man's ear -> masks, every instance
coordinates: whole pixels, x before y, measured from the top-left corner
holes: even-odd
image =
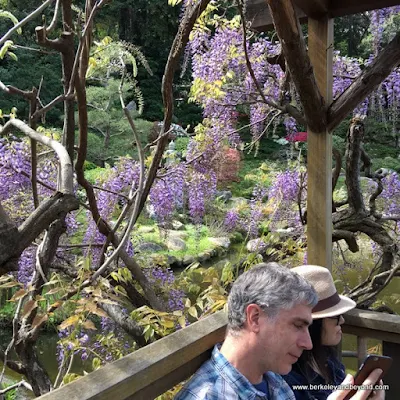
[[[256,333],[259,332],[260,328],[260,319],[262,311],[261,307],[256,304],[249,304],[246,308],[246,321],[247,325],[250,330],[251,331]]]

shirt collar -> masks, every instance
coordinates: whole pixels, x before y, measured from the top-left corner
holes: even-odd
[[[254,387],[247,378],[240,373],[220,352],[221,344],[216,344],[213,350],[211,359],[214,364],[216,369],[221,376],[233,387],[240,398],[251,399],[258,397],[265,398],[265,394]],[[268,384],[269,393],[268,398],[276,399],[280,398],[279,396],[282,392],[282,385],[286,384],[280,376],[272,372],[267,372],[263,375]]]

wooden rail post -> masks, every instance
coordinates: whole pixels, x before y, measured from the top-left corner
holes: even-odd
[[[367,338],[363,337],[357,336],[357,353],[358,363],[358,367],[360,367],[364,360],[367,354]]]
[[[308,264],[314,264],[324,266],[331,270],[332,236],[332,138],[330,132],[313,132],[308,129],[308,163],[307,167],[308,177],[307,212],[307,244]],[[319,89],[328,106],[332,100],[333,20],[326,16],[317,20],[312,18],[308,18],[308,51]]]

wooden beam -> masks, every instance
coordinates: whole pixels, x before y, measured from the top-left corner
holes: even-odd
[[[331,2],[329,9],[329,15],[332,17],[338,17],[351,14],[355,14],[367,11],[389,7],[397,5],[400,5],[400,0],[335,0]]]
[[[307,206],[307,244],[308,264],[312,264],[324,266],[331,270],[332,258],[332,137],[325,124],[325,129],[316,130],[309,126],[307,139],[308,147],[308,160],[307,165],[308,177]],[[317,20],[310,18],[308,22],[308,53],[313,66],[314,72],[319,89],[328,105],[332,100],[332,74],[333,52],[333,20],[326,16]],[[326,109],[323,110],[326,120]]]
[[[318,18],[324,15],[327,15],[329,7],[329,3],[328,0],[293,0],[294,4],[300,9],[309,17]]]
[[[358,336],[394,343],[400,344],[400,334],[396,333],[387,332],[382,330],[375,330],[344,324],[342,327],[343,333]]]
[[[327,15],[332,18],[383,8],[400,5],[400,0],[334,0],[330,1],[324,0],[293,0],[296,12],[301,23],[307,22],[307,16],[317,19],[323,15]],[[258,31],[268,31],[274,29],[273,24],[272,17],[266,5],[266,0],[246,0],[246,19],[252,22],[251,28]]]
[[[365,328],[371,330],[393,333],[397,334],[398,339],[395,343],[400,342],[400,316],[395,314],[386,314],[386,313],[357,309],[357,308],[350,311],[346,312],[345,319],[345,325],[356,327]],[[375,336],[365,336],[373,338]]]
[[[268,8],[266,0],[246,0],[246,19],[251,22],[251,29],[256,31],[261,32],[269,31],[274,29],[273,19]],[[296,13],[301,23],[307,23],[307,16],[302,10],[295,6]]]

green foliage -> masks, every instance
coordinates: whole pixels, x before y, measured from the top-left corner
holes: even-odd
[[[368,117],[364,122],[365,137],[364,141],[367,143],[393,144],[392,126],[384,121],[385,116],[380,112],[374,112],[372,116]]]
[[[380,168],[385,168],[393,170],[399,173],[400,173],[400,158],[386,157],[384,158],[375,158],[371,160],[372,162],[373,169],[376,170]]]
[[[94,169],[86,170],[85,173],[85,177],[87,180],[93,184],[96,184],[104,182],[107,180],[112,172],[112,169],[108,167],[106,168],[101,168],[97,167]]]
[[[92,162],[85,160],[83,169],[85,170],[83,171],[87,171],[92,170],[97,168],[97,165]]]
[[[342,155],[344,155],[346,146],[346,143],[344,138],[340,136],[336,135],[332,135],[332,144],[333,148],[337,149]]]
[[[87,90],[89,127],[90,131],[88,137],[88,161],[104,167],[105,163],[113,164],[119,156],[129,155],[133,157],[137,154],[136,146],[130,125],[121,108],[118,91],[119,83],[116,79],[109,79],[104,86],[89,86]],[[150,122],[139,119],[135,119],[135,124],[141,139],[141,144],[146,145],[148,134],[152,126]],[[135,118],[135,112],[130,114]]]
[[[161,93],[161,81],[171,45],[178,28],[180,8],[168,6],[167,1],[153,0],[117,0],[110,3],[107,7],[108,13],[98,16],[97,23],[107,28],[107,35],[118,35],[119,40],[137,45],[145,55],[154,76],[150,76],[146,71],[139,69],[137,79],[143,94],[144,102],[143,117],[151,121],[163,119],[163,109]],[[117,26],[118,32],[114,31]]]
[[[225,186],[232,191],[233,196],[238,197],[244,197],[250,199],[252,195],[255,186],[259,185],[263,187],[269,187],[271,184],[275,169],[280,169],[279,164],[272,162],[262,162],[259,158],[255,159],[248,158],[242,163],[242,167],[239,172],[239,182],[233,182]]]
[[[0,50],[0,60],[5,59],[3,58],[7,55],[15,61],[18,61],[18,58],[15,53],[10,51],[10,49],[14,49],[15,48],[14,43],[12,40],[6,40]],[[5,18],[9,19],[13,22],[14,26],[18,24],[18,20],[11,12],[4,10],[0,10],[0,18]],[[16,30],[18,34],[21,34],[22,32],[21,28],[19,28]]]
[[[4,400],[13,400],[17,399],[17,389],[12,389],[8,391],[7,391],[4,396]],[[10,386],[12,386],[13,383],[5,384],[7,383],[3,383],[0,385],[0,389],[5,389]]]
[[[209,229],[205,226],[185,225],[185,231],[188,235],[187,239],[185,239],[186,249],[184,250],[164,250],[157,253],[159,256],[166,255],[164,256],[170,255],[180,259],[187,255],[192,256],[196,256],[200,253],[213,249],[216,245],[211,243],[208,236],[209,234]],[[134,244],[141,242],[150,242],[164,245],[165,237],[162,232],[158,227],[155,227],[155,232],[143,233],[132,238]],[[147,255],[145,259],[148,259]]]
[[[335,136],[337,136],[345,140],[347,136],[348,128],[349,130],[350,121],[351,117],[349,117],[345,119],[334,129],[333,134]]]
[[[137,77],[138,71],[138,61],[151,76],[152,72],[145,57],[138,47],[132,44],[121,41],[113,41],[110,36],[106,36],[100,42],[96,42],[91,55],[87,72],[87,79],[93,79],[100,80],[103,84],[108,85],[113,76],[124,77],[124,86],[127,86],[127,90],[123,87],[116,87],[115,94],[121,89],[122,93],[129,89],[132,98],[136,101],[138,113],[141,114],[143,110],[144,101],[142,93],[135,78]]]
[[[5,10],[0,10],[0,18],[7,18],[11,20],[15,27],[18,23],[18,19],[10,12]],[[17,31],[18,34],[20,34],[22,33],[22,29],[20,28],[18,28]]]
[[[6,40],[4,44],[0,50],[0,59],[2,59],[4,58],[6,54],[11,57],[14,61],[18,61],[18,60],[17,56],[12,52],[8,50],[14,48],[13,43],[14,42],[10,40]]]
[[[179,278],[177,282],[178,287],[187,294],[184,311],[162,312],[152,309],[147,306],[140,307],[131,313],[131,318],[138,322],[144,329],[144,338],[149,342],[153,341],[158,337],[163,337],[175,332],[178,326],[185,327],[187,322],[191,323],[196,321],[202,317],[208,315],[224,308],[227,298],[227,294],[224,288],[221,284],[219,273],[213,268],[201,268],[197,262],[184,270]]]
[[[371,158],[376,159],[383,159],[386,157],[392,158],[396,158],[399,153],[397,149],[395,147],[386,145],[382,143],[373,143],[369,142],[364,145],[364,147],[367,153]]]
[[[63,92],[60,76],[61,72],[60,57],[55,53],[45,54],[34,51],[29,52],[16,48],[15,52],[18,57],[18,62],[10,61],[7,58],[0,62],[0,73],[1,81],[6,85],[11,85],[23,90],[31,90],[33,86],[39,87],[42,77],[45,77],[41,89],[40,96],[43,103],[47,104],[55,97]],[[0,99],[0,109],[9,110],[13,107],[17,108],[19,118],[27,120],[29,109],[29,103],[21,97],[12,95],[2,92]],[[46,123],[56,126],[61,126],[62,122],[62,113],[63,105],[60,103],[46,114]]]
[[[168,4],[172,6],[175,6],[182,3],[182,0],[168,0]]]
[[[352,57],[359,57],[364,48],[362,44],[363,39],[370,23],[368,15],[365,13],[360,13],[337,18],[334,19],[334,37],[335,49],[339,50],[342,55],[346,55]],[[367,58],[370,54],[366,54]]]
[[[383,49],[400,29],[400,15],[396,15],[392,15],[388,18],[385,19],[383,28],[382,37],[379,42]],[[373,52],[374,46],[374,35],[369,28],[367,36],[366,34],[361,43],[360,50],[362,57],[366,58]]]
[[[13,302],[6,302],[0,309],[0,320],[12,321],[13,318],[15,313],[16,308],[16,304]]]
[[[190,139],[186,137],[178,137],[175,141],[175,147],[176,151],[183,153],[185,153],[187,149],[188,144]]]
[[[189,131],[192,131],[195,126],[201,122],[202,118],[202,110],[197,104],[193,103],[189,103],[187,100],[187,96],[185,94],[181,101],[178,101],[174,110],[174,114],[176,119],[176,123],[177,123],[185,128],[189,126]],[[179,96],[179,93],[175,93],[175,96]]]

